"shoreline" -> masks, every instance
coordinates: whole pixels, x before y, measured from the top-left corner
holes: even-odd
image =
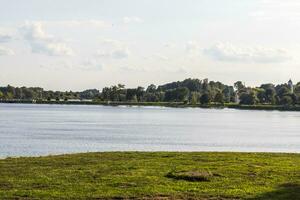
[[[146,151],[130,150],[126,150],[122,151],[120,150],[112,151],[114,150],[110,151],[97,151],[77,152],[56,153],[50,154],[30,155],[20,155],[0,156],[0,160],[11,159],[33,158],[35,158],[54,157],[59,156],[70,156],[80,154],[95,154],[116,153],[127,153],[146,154],[150,153],[148,154],[154,153],[152,154],[160,153],[189,154],[198,153],[202,153],[207,154],[205,153],[211,154],[209,153],[224,154],[255,154],[253,155],[260,154],[264,154],[293,155],[299,155],[300,157],[300,152],[293,152],[273,151],[213,151],[207,151],[203,150],[197,151]]]
[[[185,108],[205,108],[209,109],[211,108],[220,109],[227,108],[231,109],[250,110],[263,110],[272,111],[274,110],[279,111],[300,111],[300,106],[298,105],[294,106],[274,105],[243,105],[230,103],[218,104],[209,104],[205,105],[201,104],[188,104],[181,102],[115,102],[93,101],[34,101],[36,102],[29,100],[0,100],[0,103],[15,104],[34,104],[65,105],[92,105],[115,106],[157,106],[162,107]]]

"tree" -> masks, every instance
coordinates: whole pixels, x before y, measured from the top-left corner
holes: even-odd
[[[199,99],[201,104],[206,104],[210,103],[211,100],[210,99],[209,95],[206,93],[205,93],[201,95],[200,99]]]
[[[138,100],[139,101],[143,101],[144,89],[143,87],[139,86],[138,86],[136,90],[136,96]]]
[[[245,92],[240,95],[240,104],[251,105],[252,105],[256,104],[258,100],[256,96],[255,92],[251,91],[252,92],[248,93]]]
[[[157,93],[150,93],[146,92],[144,96],[144,100],[147,102],[155,102],[159,101],[159,97],[158,97]]]
[[[266,102],[266,103],[275,104],[276,100],[275,98],[276,92],[274,88],[268,88],[265,90]]]
[[[267,100],[265,90],[261,88],[256,88],[257,97],[259,102],[259,103],[264,104],[262,103],[266,103],[266,98]]]
[[[137,102],[136,91],[136,89],[127,89],[126,92],[126,100],[128,101],[132,101]]]
[[[214,98],[214,102],[219,103],[224,103],[224,100],[223,95],[220,91],[218,92],[217,93]]]
[[[120,84],[120,82],[117,86],[119,90],[122,89],[126,88],[125,87],[125,85],[124,84]]]
[[[176,95],[176,100],[179,101],[183,101],[187,100],[189,92],[188,88],[184,87],[180,87],[181,88],[177,88],[175,91]]]
[[[235,86],[236,90],[240,91],[241,90],[246,87],[245,86],[241,81],[240,81],[238,81],[234,83],[234,88]]]
[[[146,90],[147,93],[152,93],[156,92],[156,86],[153,84],[152,84],[148,86]]]
[[[188,99],[189,90],[185,87],[179,87],[179,88],[168,90],[165,92],[165,99],[163,100],[167,101],[171,101],[182,102]]]
[[[222,92],[223,93],[224,101],[227,102],[234,101],[234,90],[232,86],[225,86],[225,87]]]
[[[291,96],[287,95],[285,96],[284,96],[281,98],[280,103],[283,105],[292,105],[293,103],[293,98],[292,100]]]
[[[111,100],[110,94],[111,94],[110,88],[106,87],[105,86],[102,90],[102,94],[101,95],[103,100],[107,101]]]
[[[190,99],[191,104],[195,105],[196,104],[198,103],[198,98],[199,100],[200,93],[196,92],[191,92]]]

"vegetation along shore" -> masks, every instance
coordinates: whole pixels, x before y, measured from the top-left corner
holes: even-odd
[[[222,153],[204,152],[200,153],[158,152],[107,152],[105,153],[88,153],[40,157],[7,158],[0,160],[0,199],[123,199],[212,199],[216,199],[277,200],[300,200],[300,154],[264,153]]]
[[[52,104],[83,104],[116,105],[159,106],[182,107],[225,108],[249,109],[264,110],[287,110],[300,111],[300,82],[294,85],[291,80],[286,83],[277,85],[271,84],[263,84],[258,87],[247,87],[243,82],[238,81],[232,86],[224,84],[220,82],[196,79],[186,79],[184,80],[157,86],[151,84],[146,89],[142,87],[132,88],[126,88],[121,84],[109,87],[104,87],[101,91],[97,89],[91,89],[80,92],[66,91],[65,92],[57,91],[45,90],[39,87],[14,87],[9,85],[5,87],[0,87],[0,102],[7,103],[29,103]]]
[[[109,87],[104,87],[101,92],[97,89],[91,89],[80,92],[67,91],[63,92],[59,91],[48,91],[38,87],[14,87],[9,85],[5,87],[0,87],[0,100],[43,101],[77,101],[82,100],[86,101],[119,102],[129,102],[133,103],[142,102],[178,102],[183,102],[186,104],[201,104],[203,105],[213,103],[217,104],[230,103],[237,103],[243,105],[258,105],[262,104],[267,105],[295,105],[300,104],[300,82],[294,85],[291,80],[287,83],[275,85],[273,84],[263,84],[258,87],[248,87],[240,81],[238,81],[232,86],[224,84],[220,82],[196,79],[186,79],[182,81],[179,81],[157,86],[151,84],[146,89],[142,87],[132,88],[125,88],[125,85],[120,84]]]

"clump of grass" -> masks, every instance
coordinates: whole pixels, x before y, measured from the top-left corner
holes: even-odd
[[[209,171],[181,171],[177,172],[175,171],[171,171],[173,172],[169,172],[166,176],[168,178],[170,178],[178,180],[182,180],[196,182],[201,182],[210,181],[210,178],[214,176],[214,174]]]

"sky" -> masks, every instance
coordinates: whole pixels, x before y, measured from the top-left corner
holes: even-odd
[[[157,85],[187,78],[195,78],[219,81],[228,84],[233,84],[236,80],[241,80],[250,86],[257,86],[263,83],[285,83],[291,78],[295,82],[300,81],[300,1],[296,0],[183,0],[30,0],[23,1],[17,0],[0,0],[0,85],[27,86],[38,86],[51,90],[81,90],[93,88],[99,89],[120,83],[124,84],[128,87],[146,86],[152,83]]]

